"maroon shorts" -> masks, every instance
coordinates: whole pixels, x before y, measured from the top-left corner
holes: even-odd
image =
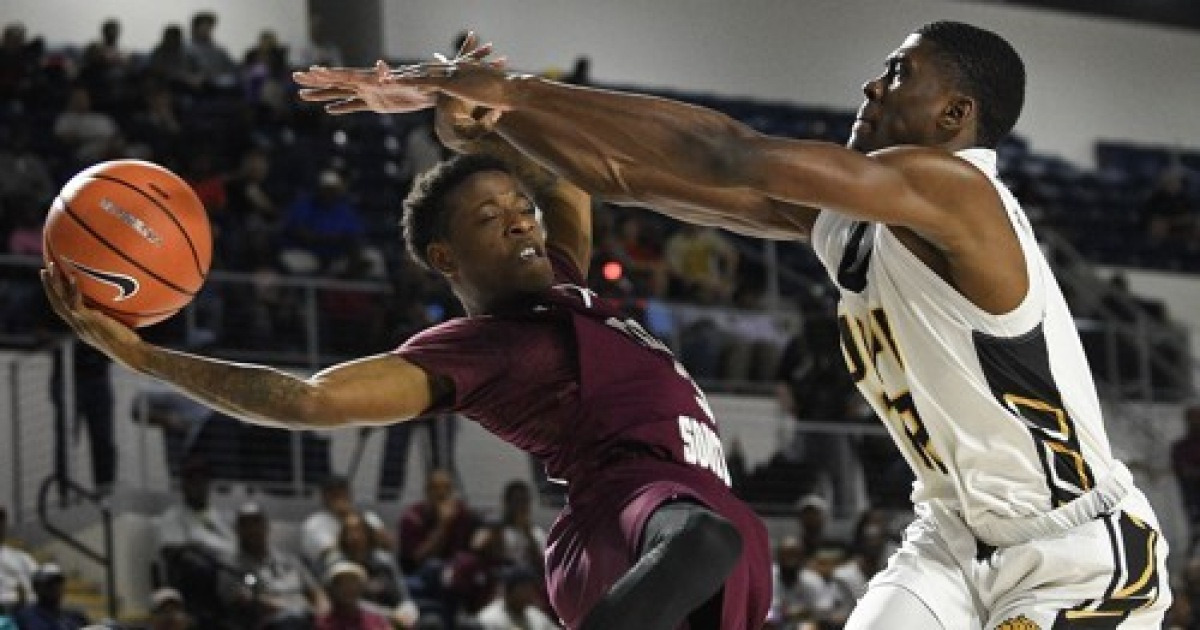
[[[594,604],[637,562],[642,531],[649,517],[661,504],[674,500],[692,500],[707,507],[735,525],[743,538],[743,554],[724,584],[721,629],[726,630],[759,630],[765,621],[771,601],[771,561],[768,535],[761,520],[710,473],[682,465],[648,459],[622,463],[615,469],[604,471],[602,479],[592,480],[584,498],[574,495],[549,532],[546,567],[548,586],[553,606],[569,630],[577,629]]]

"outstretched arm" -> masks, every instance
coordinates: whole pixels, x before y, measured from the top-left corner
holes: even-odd
[[[338,365],[304,379],[264,366],[229,362],[170,350],[144,342],[134,331],[84,304],[76,285],[57,265],[42,271],[42,282],[55,311],[72,326],[82,339],[131,369],[168,382],[190,396],[215,409],[248,422],[272,427],[314,429],[333,428],[350,425],[381,424],[412,418],[424,412],[446,389],[420,368],[394,355],[377,355]]]

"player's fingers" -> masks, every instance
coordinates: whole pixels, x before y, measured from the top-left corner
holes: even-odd
[[[483,59],[490,55],[493,52],[494,48],[493,44],[489,42],[479,47],[469,51],[466,56],[468,58],[472,60],[478,61]]]
[[[478,41],[478,35],[473,31],[468,31],[456,55],[460,57],[474,49]]]
[[[312,102],[319,102],[344,99],[354,97],[355,91],[347,88],[335,87],[330,88],[306,88],[298,91],[298,95],[301,100]]]
[[[327,105],[324,109],[331,114],[344,114],[370,111],[371,108],[361,98],[351,98]]]

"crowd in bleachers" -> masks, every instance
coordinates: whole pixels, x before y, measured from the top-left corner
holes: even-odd
[[[307,334],[288,277],[364,281],[388,289],[368,292],[348,285],[319,292],[326,337],[343,354],[392,347],[420,328],[459,311],[443,284],[405,263],[397,236],[398,205],[414,176],[444,156],[425,117],[329,116],[297,103],[288,74],[292,66],[341,62],[337,50],[316,33],[304,50],[290,50],[267,31],[239,59],[220,46],[217,16],[200,12],[187,26],[165,25],[160,42],[150,51],[129,51],[121,45],[119,21],[105,21],[95,42],[52,50],[17,23],[6,25],[0,43],[0,239],[9,254],[41,256],[41,221],[59,184],[92,162],[125,157],[153,160],[185,176],[204,202],[216,231],[215,269],[246,274],[248,283],[211,283],[196,305],[210,336],[186,343],[249,349],[286,345]],[[149,603],[149,628],[356,628],[469,626],[508,628],[521,613],[527,628],[554,628],[545,599],[540,560],[546,533],[529,519],[530,489],[518,483],[507,487],[503,512],[488,519],[456,496],[452,477],[433,473],[425,500],[408,508],[394,528],[354,503],[344,483],[332,475],[298,549],[281,549],[271,541],[270,516],[259,504],[246,504],[228,519],[207,504],[207,464],[180,468],[180,502],[159,518],[155,570],[160,588]],[[1101,142],[1095,172],[1034,153],[1017,137],[1000,147],[1002,174],[1040,225],[1060,232],[1093,261],[1182,271],[1200,268],[1200,153]],[[827,537],[828,501],[807,492],[830,488],[830,456],[847,445],[809,442],[736,479],[742,493],[762,492],[761,501],[800,505],[795,532],[776,541],[776,598],[769,623],[780,629],[837,628],[895,542],[897,532],[883,511],[865,512],[847,541]],[[592,284],[601,294],[644,310],[655,299],[760,310],[766,295],[764,264],[756,243],[715,230],[687,227],[648,212],[608,207],[597,213]],[[82,626],[80,614],[62,603],[62,570],[0,546],[0,603],[23,629]],[[783,356],[765,378],[779,383],[783,407],[798,418],[846,419],[864,414],[847,383],[802,358],[840,354],[821,346]],[[719,109],[767,133],[839,141],[847,136],[853,113],[691,94],[667,94]],[[778,251],[787,302],[808,313],[828,309],[828,284],[814,257],[803,245],[783,243]],[[868,484],[874,505],[899,508],[905,501],[905,470],[892,451],[864,438],[850,445],[864,461],[892,460],[894,467],[873,467]],[[1194,521],[1200,517],[1194,456],[1198,428],[1177,447],[1176,465]],[[1199,556],[1178,579],[1178,628],[1198,628],[1200,621],[1183,621],[1190,602],[1200,604]],[[31,325],[25,300],[37,298],[37,291],[6,293],[20,298],[0,306],[0,330],[16,333]],[[680,352],[691,369],[715,350],[699,346]],[[815,319],[797,343],[832,339]],[[174,321],[149,334],[178,341]],[[692,371],[702,378],[720,371],[698,367]],[[269,482],[248,471],[240,481]],[[780,478],[791,488],[779,498]],[[268,443],[239,437],[248,446]]]

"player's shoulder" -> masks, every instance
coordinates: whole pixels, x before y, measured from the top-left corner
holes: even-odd
[[[898,170],[908,175],[915,175],[923,179],[942,180],[948,178],[956,179],[964,183],[987,184],[990,180],[978,167],[954,153],[944,148],[912,145],[900,145],[883,149],[870,153],[870,157],[882,164]]]

